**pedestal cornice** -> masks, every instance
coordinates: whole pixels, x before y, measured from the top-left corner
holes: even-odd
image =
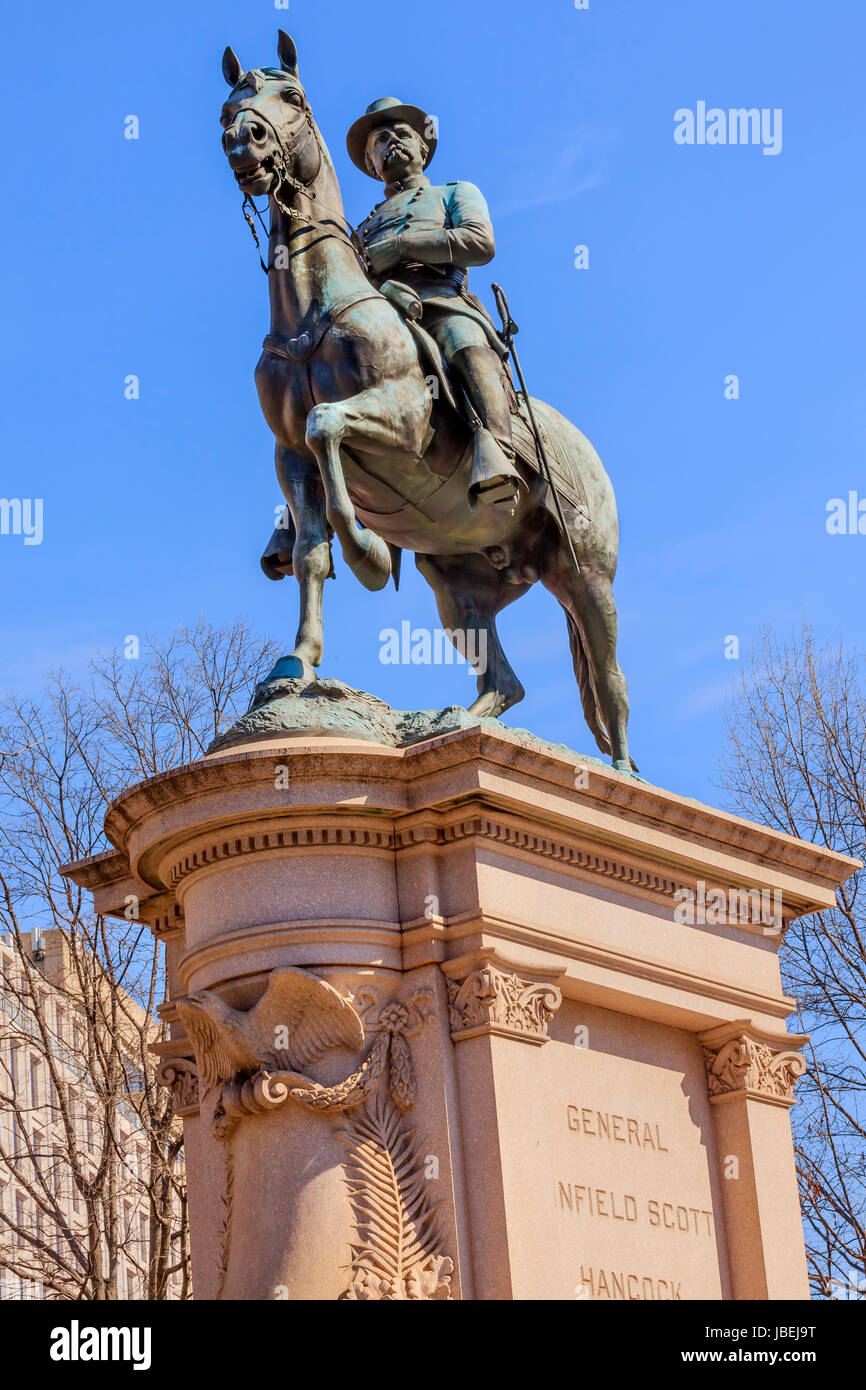
[[[575,770],[584,767],[579,758],[484,728],[464,730],[404,749],[326,739],[256,744],[167,772],[132,787],[108,807],[105,831],[116,848],[75,866],[75,880],[103,897],[105,911],[114,911],[125,883],[166,891],[154,867],[157,857],[164,862],[190,838],[211,836],[215,844],[232,827],[276,821],[275,834],[292,836],[313,817],[339,835],[362,822],[380,822],[381,846],[409,852],[421,842],[443,843],[471,834],[522,853],[571,862],[577,869],[617,880],[624,888],[671,898],[678,884],[700,875],[710,885],[777,888],[784,895],[786,919],[833,905],[835,889],[858,866],[858,862],[594,765],[584,770],[586,787],[574,789]],[[275,788],[274,767],[282,762],[290,769],[288,789]],[[292,850],[285,839],[272,847]]]

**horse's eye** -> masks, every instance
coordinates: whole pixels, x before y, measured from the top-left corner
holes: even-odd
[[[302,101],[298,92],[292,89],[285,89],[282,94],[284,101],[289,102],[299,108],[302,108]]]
[[[220,122],[224,129],[228,127],[231,123],[233,118],[231,112],[225,110],[220,113]]]

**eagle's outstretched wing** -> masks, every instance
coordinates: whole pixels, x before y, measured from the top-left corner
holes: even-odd
[[[291,967],[272,971],[265,993],[249,1013],[248,1019],[255,1029],[256,1050],[262,1062],[281,1070],[296,1071],[313,1062],[327,1049],[342,1044],[354,1050],[360,1049],[364,1040],[363,1023],[355,1008],[329,984],[310,972]]]
[[[236,1040],[228,1030],[226,1016],[236,1013],[209,991],[202,991],[196,994],[176,999],[177,1011],[186,1032],[192,1041],[200,1079],[205,1090],[233,1076],[244,1062],[243,1049],[238,1048]]]

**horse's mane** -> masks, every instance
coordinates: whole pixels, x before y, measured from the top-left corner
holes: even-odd
[[[339,200],[340,209],[342,212],[342,195],[335,167],[327,145],[314,118],[312,118],[313,131],[319,148],[321,159],[321,168],[314,182],[316,186],[326,183],[329,187],[331,197]]]
[[[291,81],[304,90],[300,81],[281,69],[263,67],[250,69],[242,73],[232,89],[232,95],[250,85],[257,86],[256,79],[260,77],[265,80],[272,79],[283,81]]]

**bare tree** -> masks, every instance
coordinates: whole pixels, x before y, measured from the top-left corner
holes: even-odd
[[[836,909],[794,922],[786,935],[781,955],[785,985],[798,1000],[801,1028],[811,1033],[810,1068],[798,1089],[801,1102],[794,1110],[796,1151],[811,1284],[816,1296],[861,1296],[866,1258],[864,1203],[866,1196],[866,950],[866,918],[861,872],[838,890]],[[804,622],[801,633],[782,643],[767,629],[745,669],[729,710],[723,780],[737,810],[770,826],[862,860],[866,859],[866,701],[862,656],[839,645],[817,649],[812,629]]]
[[[0,927],[6,934],[0,1000],[0,1267],[40,1288],[47,1297],[99,1300],[130,1296],[160,1299],[191,1294],[181,1124],[172,1115],[170,1094],[156,1083],[157,1062],[149,1047],[166,1035],[156,1011],[165,991],[160,948],[139,921],[98,918],[84,893],[60,873],[63,865],[106,849],[102,823],[107,802],[131,783],[201,756],[221,725],[237,717],[276,651],[240,622],[218,630],[201,621],[164,641],[145,641],[143,649],[97,656],[84,686],[54,673],[41,700],[0,699]]]

